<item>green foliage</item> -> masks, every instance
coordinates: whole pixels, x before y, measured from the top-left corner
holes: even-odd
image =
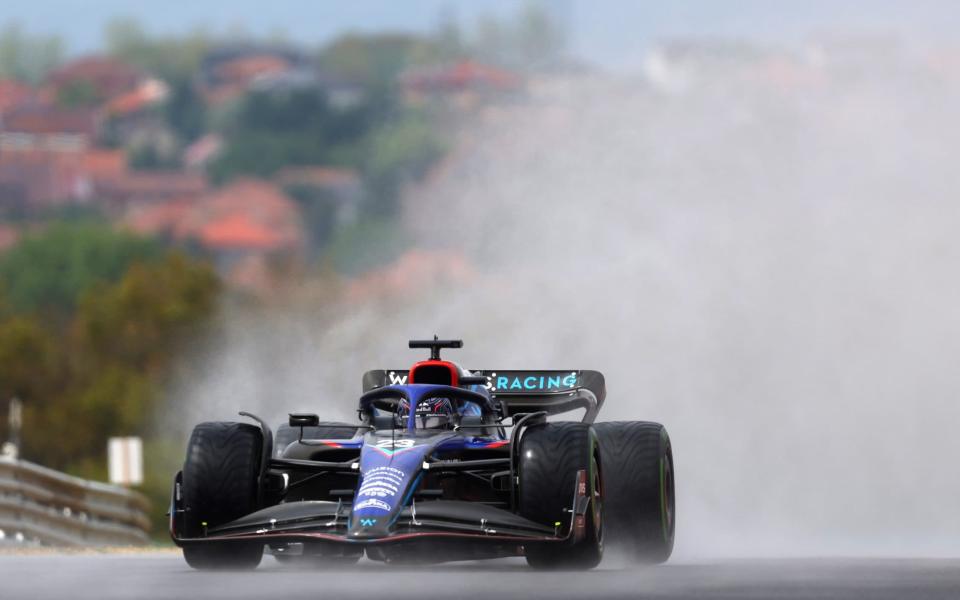
[[[132,263],[117,282],[100,284],[81,294],[82,298],[73,302],[79,307],[67,323],[59,324],[32,316],[0,316],[0,399],[15,395],[24,400],[23,454],[26,459],[88,477],[103,477],[106,439],[114,435],[153,435],[152,420],[162,410],[163,384],[173,359],[193,338],[214,312],[219,292],[218,281],[210,266],[170,253],[151,263]]]
[[[489,16],[481,18],[477,24],[470,45],[473,54],[482,60],[520,71],[542,71],[554,69],[565,64],[568,45],[568,34],[564,27],[551,13],[543,2],[529,1],[512,19],[504,20]]]
[[[400,191],[405,183],[422,178],[428,170],[446,151],[446,144],[438,132],[437,127],[423,115],[414,113],[381,127],[371,136],[364,171],[368,184],[371,201],[368,209],[374,213],[388,216],[396,214],[399,208],[398,204]]]
[[[154,144],[143,144],[134,147],[127,152],[127,160],[129,167],[139,170],[169,170],[181,167],[177,154],[162,151]]]
[[[327,190],[309,185],[293,185],[285,187],[284,191],[298,203],[310,246],[309,251],[315,258],[331,239],[336,222],[338,207],[338,199]]]
[[[193,82],[189,80],[173,81],[168,99],[164,107],[165,118],[171,127],[183,141],[190,142],[201,136],[205,130],[207,122],[206,107],[202,98],[197,92]]]
[[[73,224],[106,225],[106,221],[105,216],[101,207],[94,203],[86,203],[84,204],[68,204],[50,207],[38,211],[37,220],[40,222],[51,222]]]
[[[160,509],[168,505],[170,496],[173,475],[182,467],[184,459],[184,449],[186,440],[182,440],[177,437],[165,437],[161,438],[149,438],[144,441],[144,482],[139,488],[151,501],[154,508],[149,515],[151,519],[154,538],[158,541],[169,544],[168,524],[165,511]]]
[[[39,83],[49,71],[59,64],[63,55],[63,45],[60,37],[25,34],[17,23],[9,23],[0,30],[0,79],[16,79],[33,83]]]
[[[103,101],[100,93],[92,81],[82,80],[75,80],[66,84],[59,89],[57,96],[57,103],[62,106],[70,108],[85,107],[90,107],[98,104]]]
[[[0,279],[4,284],[8,302],[14,310],[22,312],[36,311],[44,314],[61,315],[68,314],[81,294],[98,283],[114,281],[121,277],[132,262],[155,260],[161,252],[157,243],[130,234],[115,231],[106,226],[88,223],[54,225],[37,234],[25,237],[17,246],[0,256]]]
[[[384,218],[368,217],[337,231],[329,246],[328,257],[334,269],[341,274],[352,275],[362,273],[389,263],[409,248],[411,243],[404,229],[392,219]]]
[[[208,34],[202,30],[196,30],[185,35],[175,36],[153,36],[147,33],[136,19],[128,18],[118,18],[109,22],[105,28],[104,35],[108,52],[128,63],[139,67],[172,83],[189,82],[198,70],[205,54],[216,41]]]
[[[362,140],[371,124],[367,107],[363,106],[340,110],[330,107],[324,93],[318,89],[299,89],[286,92],[256,92],[247,95],[225,128],[227,147],[210,167],[210,176],[217,181],[224,181],[238,174],[271,175],[284,166],[320,164],[351,165],[359,161]]]
[[[158,372],[167,365],[173,349],[182,336],[213,310],[219,282],[208,266],[191,261],[182,255],[174,254],[155,264],[133,264],[122,279],[114,285],[87,291],[80,302],[74,327],[80,341],[87,351],[83,358],[93,366],[114,363],[123,363],[149,373]]]
[[[51,393],[62,379],[63,357],[53,336],[34,318],[22,316],[15,316],[0,320],[0,401],[15,396],[27,401],[43,399]]]
[[[358,34],[350,33],[336,39],[322,50],[318,58],[321,67],[336,74],[362,83],[371,88],[377,88],[392,85],[398,75],[411,65],[435,61],[440,54],[440,47],[434,40],[411,34]]]

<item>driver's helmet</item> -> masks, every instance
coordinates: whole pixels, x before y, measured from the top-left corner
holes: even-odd
[[[452,427],[454,423],[456,415],[452,402],[446,398],[433,398],[420,401],[417,406],[415,419],[417,428],[432,429],[440,429]],[[402,423],[406,423],[410,408],[408,399],[402,399],[399,405],[397,413]]]

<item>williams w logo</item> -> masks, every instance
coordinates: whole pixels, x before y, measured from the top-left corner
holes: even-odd
[[[361,526],[368,527],[375,525],[377,519],[373,518],[361,518],[360,521]]]

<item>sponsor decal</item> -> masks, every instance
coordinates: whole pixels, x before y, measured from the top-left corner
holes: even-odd
[[[491,391],[537,391],[548,392],[563,391],[577,387],[578,381],[577,373],[549,372],[541,374],[527,372],[499,373],[494,372],[486,376],[488,381],[484,387]],[[388,371],[387,376],[388,385],[406,385],[408,378],[408,374],[394,371]]]
[[[355,511],[367,508],[373,508],[389,512],[391,509],[390,505],[382,501],[375,498],[370,498],[359,503],[354,506],[354,511]]]
[[[361,518],[359,521],[361,525],[361,526],[368,527],[375,525],[377,521],[377,519],[373,518]]]
[[[556,373],[536,375],[524,374],[517,375],[513,374],[502,374],[492,373],[488,378],[491,382],[490,391],[560,391],[577,387],[577,375],[574,371],[568,374]]]
[[[378,467],[365,474],[363,481],[357,492],[357,498],[378,498],[383,499],[395,497],[398,494],[403,483],[403,474],[400,470],[390,467]]]

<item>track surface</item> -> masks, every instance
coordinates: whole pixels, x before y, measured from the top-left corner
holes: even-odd
[[[0,599],[34,599],[195,598],[199,599],[272,598],[282,599],[317,598],[370,598],[380,600],[436,598],[542,597],[553,600],[568,598],[785,598],[960,599],[960,560],[853,560],[849,559],[777,560],[748,560],[694,563],[674,563],[654,568],[631,570],[606,567],[586,573],[546,573],[530,571],[519,561],[510,560],[476,563],[462,563],[420,568],[389,567],[365,561],[352,568],[333,571],[300,570],[281,566],[268,555],[257,572],[205,573],[191,571],[176,553],[162,552],[138,554],[86,554],[76,555],[0,556]]]

